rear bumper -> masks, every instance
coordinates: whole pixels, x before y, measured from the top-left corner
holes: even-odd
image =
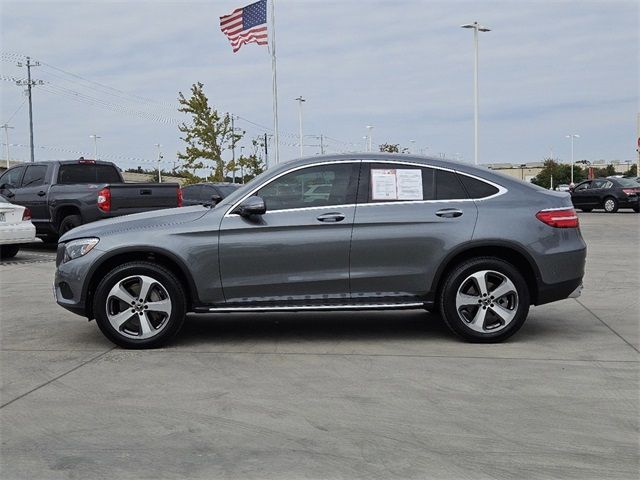
[[[581,295],[582,285],[582,277],[571,280],[552,284],[539,283],[538,288],[538,297],[536,305],[541,305],[569,298],[576,298]]]
[[[36,230],[34,226],[31,222],[26,221],[14,224],[7,224],[0,227],[0,245],[29,243],[35,241],[36,235],[35,236]]]

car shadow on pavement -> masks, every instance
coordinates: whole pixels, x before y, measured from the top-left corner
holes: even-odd
[[[286,341],[336,341],[441,339],[456,340],[438,316],[422,311],[369,312],[338,312],[259,314],[220,314],[189,316],[175,342],[175,346],[187,346],[195,344],[223,344],[266,343]]]

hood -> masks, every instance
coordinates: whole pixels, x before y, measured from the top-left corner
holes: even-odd
[[[211,209],[200,205],[196,206],[175,208],[158,210],[134,214],[117,217],[94,222],[80,226],[66,233],[60,238],[59,242],[66,242],[74,239],[90,237],[101,237],[125,231],[145,230],[187,223],[197,220],[210,211]]]

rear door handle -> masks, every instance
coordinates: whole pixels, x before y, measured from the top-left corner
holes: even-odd
[[[459,217],[463,215],[463,211],[459,209],[453,208],[446,208],[444,209],[438,210],[435,214],[440,217],[447,218],[454,218]]]
[[[331,212],[333,213],[326,213],[318,216],[316,220],[327,223],[334,223],[342,221],[345,219],[345,215],[341,213],[335,213]]]
[[[39,196],[45,196],[46,194],[46,192],[44,191],[40,191],[36,194]]]

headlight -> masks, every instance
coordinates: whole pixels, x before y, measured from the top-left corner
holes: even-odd
[[[68,242],[65,246],[65,251],[63,261],[63,263],[85,255],[89,252],[98,244],[99,240],[98,238],[85,238]]]

